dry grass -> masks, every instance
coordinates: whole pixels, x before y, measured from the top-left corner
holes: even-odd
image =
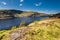
[[[9,36],[11,32],[17,31],[25,28],[31,28],[31,30],[27,31],[27,29],[25,33],[24,31],[25,35],[24,38],[20,39],[20,37],[17,39],[22,40],[60,40],[60,19],[57,20],[49,21],[50,22],[46,21],[48,23],[44,23],[44,22],[39,24],[39,22],[37,21],[33,23],[33,25],[26,27],[16,28],[6,31],[8,30],[4,31],[0,31],[0,39],[2,35],[6,35],[4,36],[3,36],[2,40],[9,40]],[[40,20],[40,22],[41,22],[41,21]]]

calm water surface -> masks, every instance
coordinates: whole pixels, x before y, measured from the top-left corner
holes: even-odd
[[[42,20],[40,19],[47,18],[47,16],[43,16],[45,17],[36,17],[32,18],[34,17],[29,17],[17,18],[12,19],[8,20],[0,20],[0,30],[10,29],[12,26],[20,26],[18,25],[22,22],[20,21],[25,21],[25,25],[27,25],[32,22]]]

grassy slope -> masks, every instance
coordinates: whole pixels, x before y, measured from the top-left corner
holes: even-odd
[[[31,24],[29,25],[28,26],[28,27],[15,28],[15,27],[10,30],[6,31],[7,30],[1,31],[0,32],[0,39],[5,40],[11,40],[11,37],[10,37],[12,33],[13,33],[17,32],[18,34],[19,29],[21,31],[25,31],[23,32],[19,33],[24,36],[23,37],[21,36],[16,39],[19,40],[19,39],[26,40],[60,40],[60,19],[55,20],[57,19],[49,19],[49,21],[47,20],[43,21],[45,20],[39,22],[37,21],[33,23],[32,22],[32,26]],[[27,29],[30,29],[28,32]],[[52,22],[52,20],[53,20],[53,21]],[[23,34],[23,33],[24,33],[25,34]],[[20,38],[21,37],[23,38]],[[22,34],[21,34],[21,33],[22,33]]]

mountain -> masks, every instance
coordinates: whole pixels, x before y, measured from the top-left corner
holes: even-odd
[[[18,14],[22,13],[22,11],[16,10],[0,10],[0,19],[7,19],[14,18],[14,15],[18,13]]]
[[[3,13],[8,14],[14,14],[18,13],[19,14],[23,12],[24,11],[18,10],[0,10],[0,15],[1,13],[5,14]]]
[[[60,18],[60,13],[55,13],[57,14],[50,14],[50,16],[48,17],[53,18]]]
[[[32,17],[45,16],[49,16],[47,14],[35,12],[30,12],[26,11],[14,10],[0,10],[0,19],[7,19],[17,17]]]
[[[48,14],[41,13],[35,12],[23,12],[20,14],[16,14],[16,16],[21,17],[35,17],[44,16],[48,16]]]
[[[60,13],[56,13],[58,14],[54,14],[53,17],[60,18]]]

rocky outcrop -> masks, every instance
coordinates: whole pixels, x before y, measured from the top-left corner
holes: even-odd
[[[25,36],[25,32],[30,31],[32,29],[30,28],[26,28],[19,30],[17,32],[17,30],[10,33],[10,35],[9,39],[12,40],[20,40],[24,38]]]

